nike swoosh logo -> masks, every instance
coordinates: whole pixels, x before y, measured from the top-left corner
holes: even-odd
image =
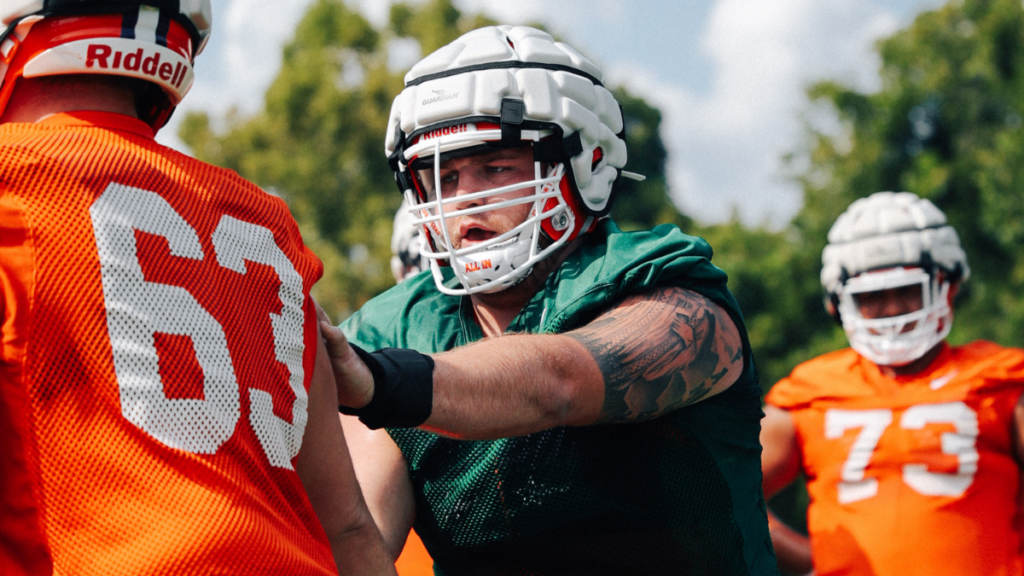
[[[942,377],[936,378],[931,381],[929,385],[932,390],[937,390],[945,385],[953,379],[957,375],[958,371],[955,370]]]

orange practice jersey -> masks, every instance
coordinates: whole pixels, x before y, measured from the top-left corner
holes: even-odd
[[[939,356],[925,372],[892,380],[850,348],[827,354],[798,366],[789,377],[776,384],[766,398],[767,403],[789,411],[795,423],[810,496],[808,523],[816,575],[1021,575],[1020,538],[1015,526],[1019,469],[1013,455],[1012,412],[1024,388],[1024,350],[1004,348],[986,341],[955,348],[944,345]]]
[[[0,417],[0,464],[5,468],[0,481],[0,573],[45,571],[51,560],[56,574],[336,574],[330,547],[294,469],[306,422],[306,406],[318,335],[309,289],[323,272],[320,262],[306,249],[285,204],[227,170],[212,167],[156,144],[146,124],[113,113],[76,113],[54,116],[38,124],[0,125]]]
[[[395,563],[396,570],[399,576],[433,576],[433,561],[415,530],[410,532],[400,556]]]

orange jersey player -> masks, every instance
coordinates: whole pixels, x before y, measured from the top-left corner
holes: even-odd
[[[803,472],[811,500],[808,512],[809,548],[807,540],[773,517],[772,534],[781,567],[796,571],[814,570],[815,575],[1024,575],[1018,529],[1024,411],[1024,351],[981,341],[957,348],[944,343],[952,322],[952,298],[970,272],[956,233],[936,206],[909,193],[881,192],[855,202],[834,224],[823,257],[822,281],[829,296],[830,311],[839,317],[852,347],[804,362],[769,391],[762,434],[765,494],[772,495]]]
[[[0,44],[0,418],[0,574],[336,574],[394,574],[378,532],[362,500],[336,414],[337,398],[309,293],[323,266],[305,247],[285,204],[229,171],[210,166],[156,144],[153,137],[193,82],[192,64],[210,32],[210,0],[147,1],[39,0],[2,3],[0,18],[5,27]]]

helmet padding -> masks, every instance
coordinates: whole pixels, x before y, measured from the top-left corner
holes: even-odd
[[[866,271],[895,266],[937,266],[955,279],[966,280],[970,273],[966,255],[960,245],[957,233],[947,222],[945,215],[932,203],[909,192],[878,192],[868,197],[857,200],[839,217],[829,232],[827,245],[822,256],[821,282],[826,291],[835,292],[845,279]]]
[[[619,136],[623,129],[622,113],[614,96],[601,84],[601,71],[571,47],[556,41],[545,32],[527,27],[498,26],[474,30],[428,56],[413,67],[405,77],[406,87],[393,103],[385,143],[386,153],[402,165],[410,161],[400,154],[418,135],[478,119],[501,123],[507,132],[532,126],[556,129],[562,138],[578,137],[579,144],[566,148],[575,189],[589,215],[604,216],[610,209],[612,186],[627,158],[625,141]],[[521,116],[517,118],[501,117],[507,101],[522,102]],[[595,152],[599,147],[601,159],[595,163]]]

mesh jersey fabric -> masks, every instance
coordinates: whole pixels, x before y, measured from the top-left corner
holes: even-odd
[[[740,380],[723,393],[649,422],[587,427],[559,427],[522,437],[485,441],[455,441],[417,430],[389,430],[408,463],[417,509],[415,527],[435,562],[435,573],[444,575],[651,574],[776,574],[775,561],[768,533],[761,487],[759,431],[760,391],[738,308],[725,286],[726,275],[710,263],[711,247],[669,225],[645,232],[624,233],[605,220],[567,259],[512,323],[507,332],[562,333],[583,325],[629,295],[670,284],[694,290],[715,301],[730,313],[743,334],[747,363]],[[341,325],[350,340],[365,348],[406,347],[428,353],[452,349],[484,337],[465,298],[446,296],[437,291],[430,274],[425,272],[376,297]]]
[[[120,115],[84,112],[54,116],[38,124],[0,125],[0,285],[3,307],[0,401],[9,412],[21,402],[25,416],[17,421],[19,465],[5,481],[0,531],[11,524],[9,500],[36,520],[34,550],[49,551],[57,574],[336,574],[330,547],[293,467],[305,420],[306,395],[312,374],[318,332],[309,289],[322,273],[322,263],[306,249],[285,205],[232,172],[207,165],[155,143],[146,124]],[[7,486],[16,483],[20,490],[12,496]]]
[[[1024,351],[981,341],[961,347],[944,346],[936,360],[923,373],[892,379],[882,374],[878,367],[849,348],[828,354],[802,364],[770,390],[766,402],[789,411],[795,424],[811,503],[807,515],[816,575],[1019,575],[1024,573],[1019,552],[1020,536],[1014,526],[1019,470],[1013,455],[1013,408],[1024,390]]]
[[[26,309],[32,280],[32,257],[20,207],[0,191],[0,319],[5,320],[0,325],[0,574],[12,576],[44,575],[52,573],[52,563],[39,522],[39,509],[31,473],[31,437],[28,433],[29,400],[20,380],[21,360],[26,344],[25,335],[11,330],[12,316],[4,314],[5,310]],[[26,284],[29,289],[22,289],[21,283]]]

